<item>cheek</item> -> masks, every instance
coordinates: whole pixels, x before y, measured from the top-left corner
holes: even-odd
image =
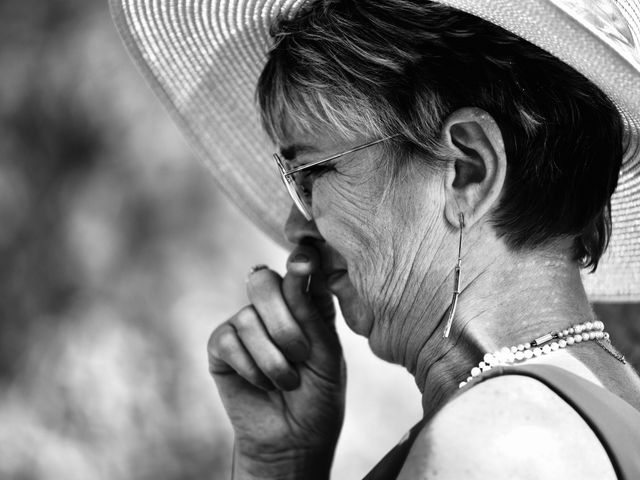
[[[371,244],[369,237],[372,225],[372,214],[375,208],[368,199],[368,185],[364,182],[354,183],[339,175],[334,175],[314,185],[313,211],[318,227],[325,239],[331,243],[343,256],[347,261],[353,263],[361,257],[363,251],[370,250]]]
[[[444,196],[443,183],[435,172],[428,175],[418,174],[404,176],[390,184],[382,177],[357,184],[346,184],[338,181],[321,184],[319,189],[317,225],[324,237],[347,261],[352,282],[364,302],[382,315],[386,311],[393,310],[408,283],[417,279],[408,278],[417,257],[429,264],[429,254],[434,250],[427,246],[435,242],[444,222]]]
[[[365,281],[369,274],[370,259],[374,256],[373,240],[367,236],[368,224],[360,220],[355,220],[352,213],[342,209],[335,214],[324,216],[316,220],[317,226],[326,242],[340,254],[346,262],[351,282],[361,294],[366,294]]]
[[[391,234],[394,220],[383,200],[387,185],[383,179],[373,177],[370,172],[361,180],[356,182],[337,177],[314,185],[314,215],[319,230],[327,242],[341,254],[347,263],[351,281],[365,303],[372,306],[376,303],[376,292],[380,292],[393,262],[393,257],[389,255],[393,250],[393,238]]]

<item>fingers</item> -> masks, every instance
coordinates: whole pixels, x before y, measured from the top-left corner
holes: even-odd
[[[282,283],[282,291],[285,301],[294,317],[304,326],[323,320],[332,320],[335,315],[332,295],[325,288],[323,275],[320,269],[320,260],[317,250],[309,245],[298,245],[292,252],[287,261],[287,272]]]
[[[242,344],[237,335],[234,329],[230,324],[225,322],[212,333],[208,343],[209,371],[212,376],[236,373],[251,383],[255,386],[264,390],[273,390],[273,385],[256,364]]]
[[[340,343],[334,326],[335,308],[332,294],[327,290],[325,279],[320,267],[320,260],[317,250],[308,245],[298,245],[289,257],[287,264],[287,273],[282,282],[282,293],[285,301],[291,313],[295,318],[308,338],[312,340],[308,361],[304,364],[318,374],[323,375],[327,378],[332,378],[335,373],[336,359],[340,358],[341,352]]]
[[[300,362],[308,359],[309,349],[309,342],[296,319],[295,314],[286,303],[281,290],[282,280],[278,274],[268,269],[261,269],[249,275],[247,282],[247,290],[249,298],[270,337],[288,359],[294,362]]]
[[[300,385],[301,379],[296,364],[305,361],[305,366],[320,371],[326,363],[327,368],[335,362],[336,353],[340,351],[334,328],[327,328],[327,319],[332,319],[335,315],[332,297],[326,290],[321,272],[319,254],[312,246],[300,245],[291,254],[287,263],[287,273],[283,279],[276,273],[265,267],[253,269],[247,280],[247,291],[251,305],[244,308],[215,330],[211,336],[208,347],[211,374],[215,377],[222,375],[237,374],[258,388],[269,390],[274,386],[282,390],[293,390]]]
[[[287,360],[281,351],[272,341],[256,311],[251,305],[239,311],[235,316],[216,329],[210,339],[208,348],[209,354],[210,372],[215,375],[234,373],[241,376],[257,387],[266,390],[272,390],[274,385],[282,390],[293,390],[299,385],[300,379],[295,369]]]

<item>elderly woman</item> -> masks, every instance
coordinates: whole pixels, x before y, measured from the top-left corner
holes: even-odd
[[[220,113],[212,128],[242,127],[251,68],[257,73],[257,102],[265,131],[279,150],[274,161],[293,203],[284,229],[292,250],[284,277],[264,266],[254,267],[246,285],[250,303],[214,330],[209,343],[210,368],[235,431],[235,478],[328,478],[343,419],[345,368],[334,324],[334,295],[349,328],[368,339],[372,351],[382,359],[407,367],[421,392],[424,419],[366,478],[445,479],[523,478],[640,479],[640,379],[610,342],[602,322],[594,318],[579,270],[607,269],[588,285],[592,294],[620,300],[640,295],[638,280],[640,69],[638,4],[631,3],[534,0],[508,2],[396,0],[364,1],[251,2],[237,6],[161,6],[143,13],[132,0],[113,10],[132,52],[203,155],[212,162],[228,193],[264,228],[263,215],[279,206],[262,202],[260,195],[271,187],[257,166],[267,160],[225,156],[205,130],[207,105]],[[247,53],[261,41],[267,49],[266,28],[271,28],[272,41],[267,60]],[[611,202],[621,171],[619,197],[614,197],[614,250],[603,258],[611,233]],[[162,19],[175,30],[153,33],[149,18]],[[259,141],[235,133],[229,148],[251,150],[237,143]],[[220,71],[238,76],[233,85]],[[257,198],[240,200],[239,191]]]

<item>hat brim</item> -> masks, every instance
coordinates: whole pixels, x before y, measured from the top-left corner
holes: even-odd
[[[262,131],[254,100],[254,91],[270,45],[269,28],[276,16],[294,14],[306,1],[299,0],[110,0],[112,15],[127,48],[141,72],[187,137],[197,156],[211,171],[218,186],[255,224],[277,243],[289,248],[282,230],[291,205],[271,157],[274,146]],[[611,13],[594,11],[595,18],[577,12],[574,0],[440,0],[445,4],[478,16],[502,27],[546,50],[573,67],[599,86],[617,106],[625,123],[628,151],[612,201],[613,232],[609,248],[595,274],[583,274],[585,287],[592,301],[640,301],[640,54],[637,46],[640,24],[640,9],[627,0],[619,0],[616,4],[624,22],[620,31],[601,29],[597,16]]]

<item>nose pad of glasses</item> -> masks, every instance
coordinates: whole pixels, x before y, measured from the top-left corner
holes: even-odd
[[[310,196],[310,191],[303,186],[298,186],[299,189],[297,193],[297,199],[296,203],[298,208],[303,215],[308,221],[312,220]]]

